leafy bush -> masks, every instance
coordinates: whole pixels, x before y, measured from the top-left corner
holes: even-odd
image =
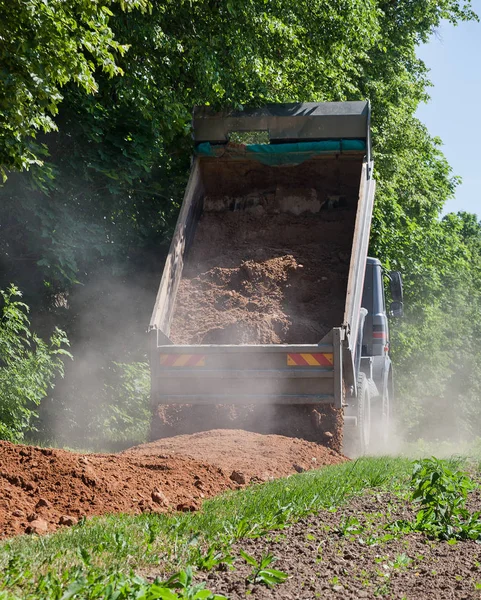
[[[55,375],[63,376],[64,368],[62,356],[71,356],[63,347],[69,344],[65,333],[57,327],[47,343],[30,330],[30,322],[28,318],[28,306],[15,298],[21,297],[21,292],[12,284],[6,291],[0,290],[3,302],[0,318],[0,438],[14,442],[21,441],[25,433],[33,428],[32,422],[36,414],[36,408],[54,385]]]
[[[479,511],[471,514],[466,508],[466,501],[469,493],[478,487],[465,472],[455,469],[450,469],[447,463],[434,458],[421,460],[415,463],[412,476],[412,484],[414,488],[413,500],[421,505],[417,514],[414,528],[419,531],[424,531],[436,538],[445,539],[479,539],[481,535],[481,521]]]
[[[412,500],[420,506],[414,522],[398,521],[390,526],[391,529],[404,532],[415,531],[424,532],[430,537],[443,540],[481,540],[481,516],[479,512],[470,513],[466,507],[466,503],[469,493],[477,488],[477,484],[464,472],[456,468],[451,468],[448,462],[437,459],[433,457],[414,462],[411,484],[413,488]]]
[[[83,357],[81,350],[75,355],[76,362],[66,369],[65,382],[58,386],[54,393],[43,401],[40,410],[39,430],[35,436],[28,436],[33,441],[83,450],[104,451],[118,451],[147,441],[150,424],[150,371],[148,363],[143,361],[120,362],[98,355]]]

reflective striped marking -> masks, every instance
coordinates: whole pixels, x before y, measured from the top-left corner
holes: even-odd
[[[170,367],[200,367],[205,366],[205,355],[197,354],[160,354],[160,362],[161,366]]]
[[[373,340],[373,344],[384,344],[387,338],[387,333],[385,324],[381,323],[379,324],[373,324],[373,331],[372,336]]]
[[[329,367],[333,365],[333,353],[303,353],[295,354],[287,354],[287,365],[290,366],[329,366]]]

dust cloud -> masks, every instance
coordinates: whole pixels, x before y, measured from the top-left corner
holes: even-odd
[[[413,383],[413,373],[410,381],[400,373],[398,386],[399,392],[395,400],[395,405],[397,412],[390,429],[389,454],[402,455],[413,458],[433,456],[440,458],[447,458],[457,455],[481,455],[481,440],[475,429],[470,426],[469,417],[464,411],[461,399],[452,397],[446,398],[440,393],[438,396],[422,395],[419,389],[416,395],[410,393]],[[420,379],[422,371],[420,366]]]
[[[41,406],[39,428],[43,437],[53,444],[79,448],[114,449],[118,439],[118,449],[146,440],[148,424],[146,414],[149,410],[148,338],[146,332],[161,273],[162,256],[148,262],[147,257],[141,268],[113,276],[111,267],[100,266],[83,284],[75,286],[68,295],[63,295],[61,305],[54,310],[54,317],[57,324],[66,330],[70,341],[73,360],[65,359],[65,378],[56,380],[56,387]],[[137,369],[140,382],[135,381],[136,371],[131,377],[132,408],[121,405],[123,371],[116,363],[139,365]],[[128,425],[125,418],[115,418],[116,408],[128,411],[134,409],[135,401],[144,421],[145,433],[138,438],[135,424]],[[135,439],[128,440],[130,434],[135,433]],[[146,398],[143,409],[141,394]]]

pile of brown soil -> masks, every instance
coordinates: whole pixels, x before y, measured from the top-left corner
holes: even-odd
[[[300,215],[262,213],[262,206],[256,205],[255,212],[243,211],[205,212],[198,225],[194,241],[187,259],[177,295],[170,335],[175,344],[317,344],[334,326],[340,326],[343,320],[355,211],[342,208]],[[339,452],[342,446],[342,420],[332,407],[234,407],[220,404],[214,407],[159,406],[153,417],[151,439],[217,428],[237,428],[264,433],[294,436],[325,444]]]
[[[220,429],[231,430],[241,429],[245,432],[252,432],[268,435],[276,435],[302,439],[322,445],[338,453],[342,452],[343,438],[343,422],[341,411],[329,405],[321,405],[314,408],[309,405],[302,406],[274,405],[204,405],[159,405],[155,408],[151,425],[151,439],[163,444],[166,438]]]
[[[274,436],[266,436],[238,431],[214,431],[203,435],[185,436],[138,447],[121,454],[80,454],[57,449],[41,448],[0,442],[0,537],[11,536],[22,533],[45,533],[53,531],[62,525],[74,525],[79,518],[110,513],[161,512],[171,510],[197,510],[205,498],[211,497],[229,489],[237,489],[245,483],[288,475],[299,470],[318,467],[344,460],[342,456],[311,443]]]
[[[149,443],[127,450],[125,454],[132,456],[153,456],[163,453],[193,457],[199,461],[221,467],[223,471],[230,474],[234,471],[243,473],[247,481],[254,479],[266,480],[289,475],[296,471],[301,471],[340,462],[346,459],[330,449],[305,440],[275,435],[266,435],[238,430],[212,430],[195,434],[178,436]]]
[[[61,524],[74,524],[80,517],[120,512],[124,513],[157,512],[173,509],[186,510],[198,508],[203,498],[212,496],[235,487],[228,475],[215,466],[201,463],[193,459],[180,456],[152,455],[120,455],[78,454],[61,450],[15,445],[0,441],[0,536],[9,536],[24,532],[43,533],[54,530]]]
[[[341,209],[305,215],[280,214],[259,216],[246,212],[206,212],[200,220],[179,287],[170,335],[175,344],[223,344],[318,343],[332,327],[341,325],[343,317],[355,211]]]

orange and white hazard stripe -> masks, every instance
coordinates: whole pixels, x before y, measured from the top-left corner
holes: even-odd
[[[201,367],[205,366],[205,355],[197,354],[160,354],[160,362],[161,366],[168,367]]]
[[[294,354],[287,354],[287,366],[322,366],[329,367],[333,366],[333,353],[296,353]]]

